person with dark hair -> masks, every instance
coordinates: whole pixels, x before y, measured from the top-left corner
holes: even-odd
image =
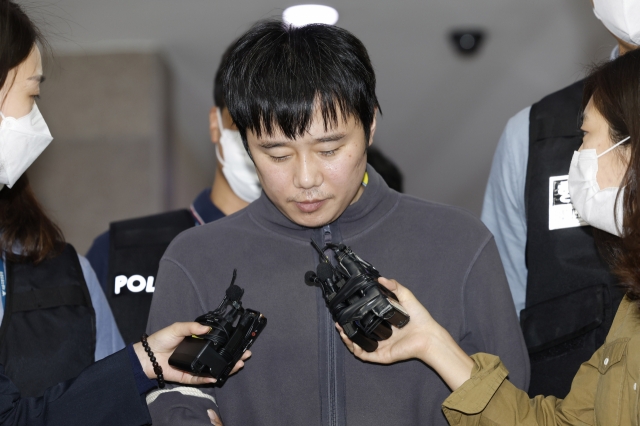
[[[37,201],[24,172],[53,139],[35,101],[39,94],[39,85],[44,80],[40,50],[36,45],[42,39],[37,29],[17,4],[4,0],[0,25],[0,195],[0,328],[0,360],[7,374],[26,396],[38,396],[49,386],[75,376],[92,363],[125,347],[108,304],[91,267],[86,259],[77,255],[73,247],[65,242],[61,231],[47,216]],[[44,363],[51,367],[46,369],[33,368]]]
[[[220,68],[215,74],[213,94],[214,105],[209,111],[209,126],[210,138],[215,147],[218,164],[212,186],[201,191],[189,208],[111,223],[108,231],[98,236],[86,254],[87,258],[96,272],[110,305],[123,338],[128,343],[136,341],[145,330],[154,289],[154,284],[160,259],[173,238],[186,229],[212,222],[245,207],[260,195],[261,188],[253,163],[243,147],[240,135],[231,118],[223,98]],[[220,60],[222,65],[229,53],[227,49]]]
[[[192,319],[212,308],[224,293],[233,269],[237,268],[237,284],[245,289],[243,305],[264,313],[270,322],[251,348],[259,356],[245,368],[249,369],[219,389],[201,389],[212,399],[196,398],[176,392],[161,393],[150,409],[154,424],[209,424],[204,408],[214,409],[224,425],[334,425],[359,424],[446,425],[440,406],[449,391],[443,381],[415,360],[383,368],[358,361],[343,347],[320,289],[305,285],[305,273],[320,261],[311,244],[344,243],[385,274],[404,280],[469,353],[481,350],[499,353],[511,370],[511,378],[521,387],[527,387],[528,364],[524,345],[493,237],[475,217],[459,209],[424,201],[392,191],[367,161],[367,149],[374,137],[378,104],[375,73],[365,46],[353,35],[340,27],[316,24],[295,28],[274,20],[257,23],[235,43],[222,69],[224,100],[254,163],[263,188],[261,197],[239,212],[215,222],[183,232],[172,242],[161,261],[147,331],[154,331],[180,318]]]
[[[623,295],[618,286],[618,282],[600,256],[594,243],[592,227],[578,216],[572,205],[567,183],[570,158],[582,142],[579,121],[584,80],[580,80],[544,98],[519,112],[508,121],[497,147],[485,193],[481,219],[495,236],[530,356],[531,368],[530,395],[551,394],[562,397],[569,392],[572,380],[579,368],[604,341]],[[640,0],[596,0],[593,4],[595,14],[615,37],[616,45],[611,55],[612,59],[636,48],[640,43],[640,35],[633,27],[640,19]],[[577,305],[584,306],[581,315],[575,315],[570,308]]]
[[[417,357],[436,371],[454,392],[443,403],[443,410],[451,425],[634,425],[639,418],[638,387],[640,380],[640,352],[636,349],[640,343],[640,275],[638,267],[640,256],[640,197],[637,177],[640,173],[640,50],[635,50],[595,68],[585,81],[582,108],[584,115],[582,126],[583,142],[570,161],[568,183],[574,206],[583,219],[605,236],[604,241],[596,235],[596,241],[608,255],[614,272],[624,287],[626,294],[618,309],[604,344],[579,369],[573,380],[570,391],[564,399],[541,395],[531,398],[507,379],[508,370],[497,356],[481,353],[469,357],[456,343],[449,333],[431,316],[410,291],[393,280],[380,279],[381,283],[393,291],[411,315],[411,322],[401,330],[395,330],[390,339],[383,341],[375,352],[366,353],[341,333],[342,338],[353,353],[364,361],[387,364]],[[574,305],[571,309],[579,312],[584,306]]]
[[[43,79],[40,52],[36,42],[44,42],[35,26],[19,5],[9,0],[0,0],[0,165],[0,272],[2,325],[0,331],[0,425],[54,426],[99,425],[142,426],[151,422],[143,394],[157,385],[163,388],[165,380],[190,384],[210,384],[216,380],[192,376],[168,366],[168,358],[185,336],[205,333],[211,328],[195,323],[174,324],[101,360],[93,364],[96,343],[96,327],[105,327],[98,308],[110,312],[103,295],[104,307],[96,306],[96,300],[83,278],[83,270],[72,247],[65,244],[59,229],[48,219],[38,204],[23,173],[53,139],[35,102]],[[236,364],[234,372],[243,366],[242,360]],[[98,346],[103,345],[98,331]],[[251,354],[245,352],[243,361]]]

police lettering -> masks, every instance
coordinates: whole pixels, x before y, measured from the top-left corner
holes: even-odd
[[[154,282],[154,277],[150,276],[145,280],[144,276],[138,275],[133,275],[129,277],[124,275],[120,275],[115,277],[115,283],[114,292],[116,295],[120,294],[123,288],[126,287],[130,292],[134,293],[138,293],[144,291],[147,293],[153,293],[155,289]]]

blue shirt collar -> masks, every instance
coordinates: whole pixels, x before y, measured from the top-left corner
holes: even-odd
[[[202,191],[194,200],[190,207],[192,213],[196,221],[196,225],[201,225],[212,222],[221,218],[225,217],[225,214],[216,207],[212,202],[210,198],[211,188]]]

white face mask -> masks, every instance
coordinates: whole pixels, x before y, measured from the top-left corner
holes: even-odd
[[[0,185],[11,188],[32,163],[36,160],[53,139],[47,125],[35,102],[29,114],[20,118],[6,117],[0,112],[3,119],[0,125]]]
[[[597,182],[598,158],[602,156],[627,141],[631,137],[627,137],[597,156],[595,149],[586,149],[574,152],[569,171],[568,184],[572,204],[585,222],[594,227],[618,236],[622,235],[623,214],[622,203],[624,195],[624,187],[620,191],[620,195],[618,196],[619,187],[612,187],[601,190]],[[616,206],[616,196],[619,200]]]
[[[594,14],[613,35],[626,42],[631,44],[640,45],[640,2],[636,0],[594,0]]]
[[[216,155],[219,162],[222,167],[222,171],[231,188],[235,194],[243,200],[250,203],[256,200],[261,195],[261,187],[255,167],[251,159],[245,149],[239,131],[230,130],[223,127],[222,119],[220,113],[220,108],[217,108],[217,116],[221,134],[219,145],[216,146]],[[220,154],[219,146],[221,144],[224,155],[224,160]]]

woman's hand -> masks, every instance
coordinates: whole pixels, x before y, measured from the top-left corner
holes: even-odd
[[[373,352],[367,352],[349,339],[337,323],[336,326],[340,332],[341,337],[350,351],[359,358],[365,361],[383,364],[388,364],[412,358],[423,359],[428,351],[432,334],[439,326],[423,306],[408,289],[402,286],[396,281],[380,277],[378,281],[398,296],[398,301],[410,315],[410,321],[402,329],[393,328],[392,338],[378,342],[378,349]]]
[[[196,376],[173,367],[168,364],[168,359],[179,344],[187,336],[209,333],[210,327],[194,322],[185,322],[183,323],[175,323],[165,328],[158,331],[147,338],[148,343],[158,363],[162,367],[164,377],[167,382],[177,382],[185,384],[196,385],[211,383],[216,383],[216,378]],[[155,379],[156,375],[153,370],[152,364],[141,343],[140,342],[132,345],[139,359],[145,373],[150,379]],[[251,356],[251,351],[246,351],[234,367],[231,373],[232,375],[244,366],[244,361]]]
[[[458,345],[446,330],[436,322],[424,307],[409,290],[401,285],[396,281],[380,277],[378,281],[397,296],[399,302],[410,315],[410,321],[401,329],[394,327],[392,336],[388,339],[378,342],[378,348],[373,352],[366,352],[347,337],[340,326],[336,324],[343,341],[351,352],[357,357],[365,361],[383,364],[388,364],[408,359],[417,358],[434,368],[451,389],[455,390],[465,381],[469,379],[474,362]]]

